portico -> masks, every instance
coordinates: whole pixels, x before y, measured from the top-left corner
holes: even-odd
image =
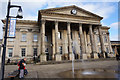
[[[46,51],[45,46],[48,45],[49,45],[48,52],[49,56],[48,61],[49,59],[58,61],[65,60],[65,59],[72,60],[72,54],[73,50],[72,47],[75,46],[76,46],[74,50],[75,50],[74,57],[75,58],[75,56],[79,56],[75,59],[84,59],[93,58],[97,59],[98,57],[96,46],[96,44],[97,44],[95,40],[96,35],[96,31],[98,31],[98,33],[100,40],[101,45],[101,49],[104,49],[104,44],[102,42],[102,35],[99,34],[101,34],[100,29],[101,25],[95,24],[76,23],[70,22],[62,22],[58,20],[53,21],[47,20],[43,19],[45,20],[41,20],[41,26],[42,24],[41,28],[42,32],[41,30],[41,54],[42,60],[43,56],[42,53],[44,53],[44,61],[47,61],[45,57],[47,57],[46,53],[45,55],[45,49]],[[48,37],[49,37],[48,42],[45,42],[45,34],[47,38]],[[59,47],[61,46],[62,48],[62,52],[60,55],[60,52]],[[75,45],[73,45],[74,40],[75,41],[78,43]],[[61,32],[59,36],[63,36],[60,38],[58,37],[58,33]],[[48,35],[48,36],[46,35],[47,33]],[[80,51],[81,49],[81,53]],[[50,49],[52,50],[49,50]]]

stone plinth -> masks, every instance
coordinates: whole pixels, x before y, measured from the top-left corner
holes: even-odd
[[[87,54],[83,54],[82,60],[83,59],[87,59]]]
[[[75,55],[71,53],[70,55],[69,53],[69,60],[71,60],[75,58],[74,56]]]
[[[108,54],[109,57],[116,57],[113,53],[112,54]]]
[[[98,54],[96,53],[94,53],[94,59],[98,59]]]
[[[90,59],[91,57],[91,56],[88,52],[87,54],[87,58]]]
[[[43,62],[47,61],[46,58],[46,54],[41,54],[40,57],[40,61]]]
[[[55,57],[56,62],[57,61],[61,61],[62,60],[61,55],[62,54],[56,54]]]

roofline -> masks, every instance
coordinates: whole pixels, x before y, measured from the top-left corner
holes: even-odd
[[[104,26],[103,26],[100,28],[106,29],[110,29],[110,27]]]
[[[44,9],[38,11],[43,12],[49,10],[53,10],[60,9],[64,8],[75,7],[84,11],[91,14],[96,16],[100,18],[102,20],[104,18],[96,14],[86,10],[81,8],[74,5],[70,5],[72,6],[67,6],[54,8]]]
[[[16,20],[17,25],[18,24],[22,24],[21,23],[23,24],[26,23],[24,24],[28,23],[33,24],[37,24],[37,21],[29,20]],[[6,22],[5,18],[4,20],[0,20],[3,22],[4,25]],[[10,20],[9,21],[10,23]]]
[[[109,41],[112,42],[120,42],[120,41]]]

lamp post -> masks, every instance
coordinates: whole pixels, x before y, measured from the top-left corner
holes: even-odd
[[[1,80],[4,80],[4,72],[5,60],[6,52],[6,48],[7,38],[11,38],[9,37],[7,37],[7,33],[8,25],[9,18],[23,18],[21,12],[22,14],[22,11],[21,6],[13,5],[11,5],[11,1],[9,0],[7,10],[7,14],[6,19],[7,17],[6,21],[5,34],[4,38],[4,42],[2,56],[1,69]],[[17,16],[15,17],[9,16],[10,10],[10,8],[12,8],[15,7],[19,8],[18,11]]]

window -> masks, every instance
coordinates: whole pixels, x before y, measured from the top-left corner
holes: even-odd
[[[75,48],[76,47],[72,46],[72,50],[75,55]]]
[[[62,46],[59,47],[60,54],[62,54]]]
[[[34,40],[32,41],[38,41],[37,38],[37,34],[34,34]]]
[[[45,36],[45,42],[48,42],[48,36]]]
[[[61,39],[62,39],[62,32],[60,30],[58,33],[58,38]]]
[[[99,51],[101,54],[101,47],[99,47]]]
[[[8,41],[14,41],[14,39],[13,38],[9,38]]]
[[[22,34],[22,41],[26,41],[26,34]]]
[[[100,40],[99,36],[97,36],[97,37],[97,41],[99,44]]]
[[[33,55],[36,56],[37,56],[37,48],[33,48]]]
[[[45,51],[46,54],[48,54],[48,48],[46,48]]]
[[[72,32],[71,33],[71,39],[73,39]]]
[[[109,53],[109,50],[107,46],[106,48],[106,52]]]
[[[113,49],[113,54],[115,54],[115,48],[111,48]]]
[[[78,32],[79,40],[80,38],[80,33]]]
[[[21,53],[22,57],[24,57],[25,56],[26,50],[27,49],[23,48],[21,50],[22,55]]]
[[[80,53],[82,53],[82,47],[80,45]]]
[[[104,39],[105,44],[107,42],[107,38],[105,34]]]
[[[8,48],[8,57],[12,57],[13,52],[13,48]]]

